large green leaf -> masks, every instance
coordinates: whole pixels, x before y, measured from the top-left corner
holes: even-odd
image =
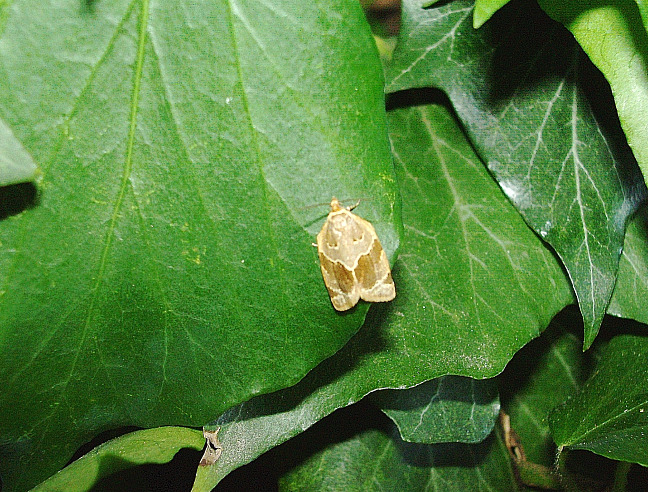
[[[255,398],[221,416],[214,424],[222,427],[219,436],[224,451],[216,465],[199,469],[195,490],[210,490],[229,472],[306,429],[335,410],[357,401],[372,390],[386,388],[405,388],[442,375],[454,374],[483,378],[497,375],[518,349],[541,332],[556,312],[573,300],[568,283],[555,258],[525,224],[478,160],[449,112],[441,106],[430,105],[392,111],[389,115],[390,132],[403,201],[404,241],[393,273],[398,295],[390,304],[373,306],[363,328],[343,349],[311,372],[297,386],[273,394]],[[448,415],[453,421],[459,422],[463,415]]]
[[[0,117],[0,186],[5,186],[31,180],[36,176],[37,170],[37,166],[30,155],[16,138],[4,121]],[[0,218],[3,218],[3,210],[0,208]],[[2,56],[0,50],[0,57]]]
[[[360,5],[354,0],[327,1],[306,10],[301,1],[285,0],[266,5],[257,1],[99,2],[18,0],[2,7],[0,110],[7,124],[43,169],[39,205],[0,224],[0,468],[7,491],[32,485],[56,471],[80,444],[104,429],[125,425],[200,425],[250,397],[294,384],[319,362],[337,351],[363,323],[366,304],[343,316],[333,310],[323,284],[312,242],[328,207],[306,207],[338,198],[370,197],[357,211],[374,223],[390,258],[398,247],[399,210],[386,131],[382,68]]]
[[[312,441],[325,448],[309,456],[280,480],[280,491],[321,491],[325,490],[418,492],[426,490],[461,491],[513,491],[518,489],[515,477],[509,465],[508,452],[498,432],[481,444],[442,444],[430,445],[410,443],[400,440],[398,432],[393,426],[386,429],[365,429],[354,422],[357,431],[349,436],[342,421],[344,414],[340,413],[303,436],[312,437]],[[284,453],[297,448],[289,447]],[[341,434],[344,440],[337,438]]]
[[[598,79],[569,33],[529,2],[510,3],[484,26],[476,31],[471,24],[472,0],[458,0],[428,9],[421,8],[419,0],[404,0],[403,25],[388,77],[387,89],[391,92],[414,87],[437,86],[446,92],[480,154],[506,194],[520,211],[529,225],[557,251],[567,268],[585,321],[585,347],[589,346],[595,337],[613,291],[623,240],[626,220],[646,188],[627,148],[613,139],[611,143],[604,138],[604,131],[593,115],[583,90],[583,79],[590,85]],[[604,106],[606,97],[597,97],[597,104]],[[613,121],[604,125],[613,128]]]
[[[91,490],[94,485],[102,478],[121,470],[143,464],[158,463],[168,463],[181,448],[189,448],[199,450],[203,448],[205,440],[201,431],[179,427],[161,427],[157,428],[135,431],[111,440],[97,447],[33,489],[33,491],[52,492],[70,492]]]
[[[603,73],[611,86],[620,120],[629,143],[648,183],[648,76],[648,8],[643,0],[591,0],[575,2],[566,2],[559,0],[540,0],[539,4],[551,17],[565,25],[572,33],[592,61]]]
[[[484,378],[497,375],[518,349],[541,332],[556,312],[572,301],[571,293],[554,257],[528,229],[481,165],[450,114],[440,106],[429,105],[391,111],[389,115],[390,133],[403,200],[405,235],[402,257],[395,270],[403,277],[400,283],[400,297],[384,321],[411,334],[427,332],[427,350],[417,342],[405,344],[408,354],[418,353],[428,367],[438,365],[447,374]]]
[[[629,334],[621,334],[612,339],[602,352],[601,358],[592,376],[579,393],[552,412],[549,420],[554,439],[558,446],[576,449],[586,449],[615,460],[621,460],[648,466],[648,442],[645,438],[648,431],[648,339],[645,335],[646,325],[640,325],[641,335]]]
[[[379,406],[383,412],[393,420],[399,431],[401,438],[406,441],[427,444],[450,442],[476,443],[484,440],[492,431],[499,414],[500,406],[495,379],[478,380],[455,376],[447,376],[432,380],[409,389],[397,390],[385,390],[376,392],[371,395],[371,400]]]

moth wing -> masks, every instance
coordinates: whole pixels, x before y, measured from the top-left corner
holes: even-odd
[[[345,311],[356,305],[360,298],[370,302],[383,302],[391,300],[395,297],[395,289],[388,260],[372,224],[347,210],[331,211],[317,238],[318,250],[322,274],[334,308],[339,311]]]
[[[355,277],[354,272],[345,267],[341,262],[333,261],[326,255],[321,252],[319,253],[321,270],[332,304],[337,311],[345,311],[356,305],[360,297],[359,287]]]
[[[371,230],[373,241],[370,248],[365,254],[358,258],[358,264],[355,270],[357,281],[359,286],[360,296],[363,300],[370,302],[385,302],[394,299],[396,294],[395,287],[391,273],[389,262],[372,225],[367,223]]]

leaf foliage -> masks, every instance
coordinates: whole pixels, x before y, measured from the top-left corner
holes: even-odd
[[[306,7],[298,1],[85,2],[21,0],[0,6],[0,385],[0,469],[4,490],[48,489],[89,489],[98,478],[126,466],[169,461],[179,448],[200,448],[200,426],[219,430],[222,453],[214,465],[197,467],[194,491],[209,490],[253,465],[279,459],[279,485],[287,491],[329,488],[422,490],[425,482],[449,490],[478,486],[502,491],[546,484],[582,484],[582,491],[631,478],[638,466],[621,466],[614,477],[593,460],[576,473],[561,464],[583,448],[612,460],[648,466],[645,460],[645,337],[648,246],[645,209],[631,215],[645,195],[642,117],[628,101],[648,99],[641,82],[613,71],[645,49],[621,29],[614,43],[597,44],[598,31],[616,12],[581,6],[580,16],[559,18],[551,1],[539,2],[551,19],[530,1],[429,2],[405,0],[396,51],[378,53],[362,11],[355,0],[320,1]],[[360,202],[355,213],[372,222],[392,263],[397,295],[393,302],[338,313],[331,307],[311,242],[323,223],[331,197]],[[103,431],[133,425],[152,429],[130,433],[102,445],[56,474],[77,447]],[[501,402],[525,456],[523,460],[510,448],[510,434],[495,422]],[[636,28],[645,30],[643,2],[629,2]],[[583,318],[565,307],[576,302]]]

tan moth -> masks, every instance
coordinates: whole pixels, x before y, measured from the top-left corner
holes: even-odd
[[[334,196],[330,204],[331,210],[317,238],[317,245],[322,275],[334,308],[339,311],[345,311],[356,305],[359,299],[371,302],[381,302],[393,300],[396,294],[388,260],[372,224],[352,213],[354,206],[344,208]]]

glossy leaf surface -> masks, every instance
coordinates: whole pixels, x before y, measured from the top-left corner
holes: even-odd
[[[496,382],[492,379],[482,380],[452,376],[448,376],[432,380],[409,389],[399,390],[385,390],[373,393],[370,398],[388,416],[395,422],[403,441],[431,444],[449,442],[477,443],[483,441],[492,431],[498,416],[500,408]]]
[[[323,362],[295,387],[254,399],[229,411],[211,424],[223,427],[219,434],[224,450],[217,467],[199,470],[194,491],[210,490],[228,473],[301,432],[335,410],[356,402],[375,389],[409,387],[446,374],[457,374],[483,378],[497,375],[518,349],[541,332],[555,314],[573,299],[568,283],[555,258],[528,228],[475,156],[449,112],[441,106],[430,105],[390,111],[389,124],[397,175],[401,184],[405,233],[398,260],[392,271],[398,294],[393,302],[373,306],[362,329],[340,352]],[[446,414],[454,422],[467,425],[464,412]],[[434,432],[454,432],[440,425]]]
[[[34,157],[42,170],[38,204],[6,219],[0,226],[0,425],[1,470],[7,490],[29,487],[62,467],[77,447],[103,430],[122,426],[201,425],[248,398],[294,384],[319,362],[337,351],[363,323],[366,304],[342,317],[331,308],[312,243],[332,198],[371,197],[362,207],[363,217],[372,221],[390,258],[399,244],[399,216],[386,128],[382,71],[374,43],[360,6],[353,0],[322,3],[321,7],[304,10],[301,2],[287,0],[266,5],[255,1],[97,2],[21,0],[2,7],[0,107],[6,123]]]
[[[506,491],[519,490],[508,460],[508,452],[498,432],[481,444],[444,444],[428,445],[400,441],[396,428],[387,426],[383,429],[365,429],[355,423],[356,431],[337,425],[336,414],[312,433],[303,437],[322,435],[326,444],[324,449],[315,453],[281,479],[279,490],[284,491],[292,490],[313,491],[329,490],[380,491],[388,490],[410,492],[429,490],[462,491],[469,490],[485,491],[489,490]],[[341,434],[343,439],[334,439]]]
[[[641,175],[624,143],[606,140],[604,134],[615,122],[599,123],[592,111],[584,87],[601,82],[569,33],[528,2],[510,3],[478,31],[471,26],[472,2],[459,0],[424,9],[418,0],[405,0],[400,38],[387,79],[387,88],[390,92],[417,87],[435,86],[445,91],[480,155],[506,194],[534,230],[555,249],[566,266],[585,321],[585,347],[589,346],[595,337],[613,291],[626,222],[645,190]]]
[[[590,59],[603,73],[611,86],[621,124],[635,156],[643,172],[644,179],[648,181],[648,76],[648,7],[644,0],[619,0],[611,1],[591,0],[567,3],[554,0],[539,0],[539,4],[552,18],[562,23],[571,31]]]
[[[160,463],[168,463],[181,448],[191,448],[198,451],[203,448],[205,440],[201,431],[192,429],[177,427],[162,427],[133,432],[106,442],[72,463],[52,477],[31,490],[38,492],[79,492],[91,490],[101,478],[127,468],[143,464]]]
[[[648,377],[648,339],[645,335],[646,325],[641,325],[639,334],[620,334],[613,338],[601,353],[601,358],[592,376],[578,394],[553,411],[550,417],[551,431],[558,446],[589,450],[609,458],[648,466],[648,444],[645,437],[648,432],[648,388],[646,384]]]

